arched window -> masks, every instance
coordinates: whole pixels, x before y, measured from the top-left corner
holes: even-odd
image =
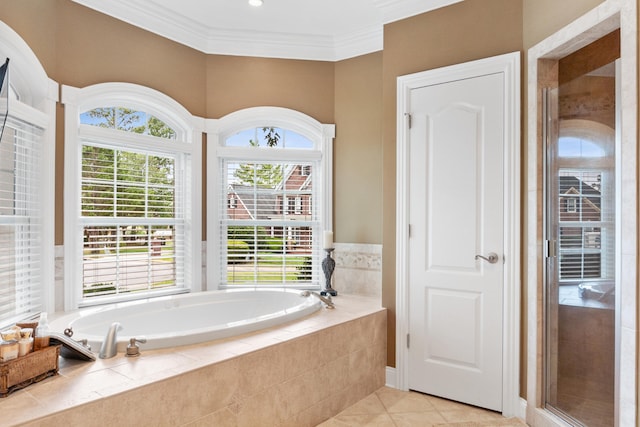
[[[331,229],[331,163],[334,126],[321,124],[308,116],[288,109],[271,107],[258,107],[240,111],[210,122],[209,130],[208,171],[208,252],[208,287],[213,288],[252,286],[267,286],[305,288],[319,288],[321,284],[322,232]]]
[[[55,123],[55,104],[57,100],[58,84],[49,79],[35,55],[23,40],[4,23],[0,22],[0,63],[4,63],[6,58],[10,59],[8,78],[9,84],[1,102],[9,108],[0,146],[0,326],[36,316],[40,311],[54,311],[54,239],[53,235],[55,178],[54,173]]]
[[[195,130],[196,120],[173,100],[153,90],[135,85],[110,83],[79,89],[63,86],[63,101],[66,107],[65,247],[69,268],[69,282],[67,308],[200,289],[200,169],[198,160],[201,150],[201,131]]]

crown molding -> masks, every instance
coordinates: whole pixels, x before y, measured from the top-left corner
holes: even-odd
[[[416,15],[434,10],[463,1],[463,0],[384,0],[372,0],[375,7],[381,10],[383,20],[383,24],[386,24],[403,19]]]
[[[137,0],[133,2],[125,0],[72,0],[77,3],[205,53],[212,54],[310,60],[337,61],[383,50],[383,24],[439,8],[462,0],[372,0],[375,6],[381,10],[383,22],[347,33],[332,36],[279,32],[250,31],[237,29],[220,29],[212,28],[165,8],[159,6],[151,0]]]
[[[373,52],[380,51],[383,49],[383,25],[376,25],[346,34],[336,36],[334,40],[334,52],[335,50],[334,60],[337,61],[351,58]]]

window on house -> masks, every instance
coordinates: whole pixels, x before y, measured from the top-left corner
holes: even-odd
[[[77,191],[79,201],[76,213],[70,215],[79,234],[73,265],[79,281],[75,292],[77,305],[132,299],[191,290],[195,267],[192,262],[197,231],[193,229],[193,181],[198,179],[194,175],[192,159],[198,148],[187,136],[187,132],[176,129],[164,119],[142,108],[136,109],[117,104],[80,111],[75,152],[79,157]]]
[[[276,109],[274,118],[280,125],[242,128],[243,119],[227,125],[222,118],[217,133],[220,137],[215,157],[208,160],[218,172],[216,178],[209,174],[210,188],[215,188],[215,194],[210,194],[210,206],[214,206],[213,199],[225,200],[232,191],[243,210],[210,210],[209,222],[210,242],[217,240],[215,249],[208,253],[211,265],[219,265],[219,287],[266,286],[316,288],[320,287],[321,235],[330,222],[322,208],[330,206],[330,192],[326,191],[327,177],[324,172],[332,136],[323,135],[321,126],[316,133],[305,134],[289,129],[278,115],[282,110]],[[251,110],[243,110],[247,122],[252,122]],[[290,125],[295,128],[300,113],[295,113]]]
[[[228,204],[228,208],[231,209],[236,209],[237,207],[237,201],[234,195],[230,195],[229,197]]]
[[[300,196],[296,196],[294,199],[294,214],[298,215],[302,213],[302,197]]]

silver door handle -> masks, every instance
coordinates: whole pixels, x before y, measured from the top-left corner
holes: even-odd
[[[480,258],[492,264],[497,263],[499,258],[497,254],[493,252],[492,252],[486,257],[482,255],[475,255],[475,259],[477,260]]]

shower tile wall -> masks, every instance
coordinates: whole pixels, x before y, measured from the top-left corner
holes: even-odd
[[[577,417],[587,425],[600,426],[613,425],[614,379],[614,335],[610,332],[614,330],[615,310],[564,305],[559,305],[558,322],[562,325],[571,325],[571,327],[559,328],[558,343],[558,374],[557,407]]]

